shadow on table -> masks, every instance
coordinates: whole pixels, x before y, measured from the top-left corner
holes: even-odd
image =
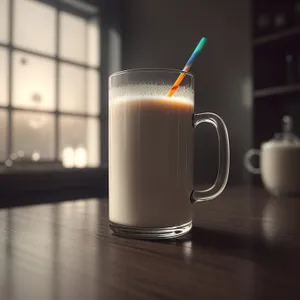
[[[193,247],[200,247],[224,254],[229,256],[242,258],[257,262],[264,265],[272,265],[273,268],[293,269],[299,274],[300,261],[299,250],[298,244],[286,243],[284,240],[273,242],[267,239],[263,234],[259,234],[251,236],[246,236],[239,234],[233,233],[198,227],[194,227],[191,232],[190,239],[192,241]]]
[[[193,227],[190,233],[183,237],[175,240],[158,240],[153,242],[157,243],[168,244],[191,248],[192,251],[202,250],[206,250],[223,255],[238,258],[244,259],[258,263],[261,265],[266,265],[270,266],[274,269],[293,271],[298,274],[300,271],[300,248],[284,241],[279,241],[273,243],[266,239],[262,232],[258,230],[255,235],[250,236],[218,230],[199,227]]]

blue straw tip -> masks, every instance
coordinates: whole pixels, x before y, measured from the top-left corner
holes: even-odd
[[[207,39],[206,37],[203,37],[198,44],[191,56],[186,64],[186,66],[190,66],[193,62],[202,49],[206,43]]]
[[[207,39],[208,38],[205,37],[201,38],[201,39],[196,49],[199,51],[203,48],[207,41]]]

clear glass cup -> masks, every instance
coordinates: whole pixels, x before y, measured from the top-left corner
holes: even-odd
[[[230,160],[229,140],[226,126],[220,117],[212,113],[194,113],[194,79],[192,75],[179,70],[169,69],[131,69],[112,74],[109,79],[109,213],[110,227],[114,233],[125,237],[149,239],[162,239],[175,238],[186,234],[192,227],[191,203],[215,199],[224,189],[228,179]],[[216,180],[211,188],[204,190],[193,189],[193,129],[203,122],[211,124],[216,130],[219,142],[219,166]],[[185,75],[184,79],[178,89],[171,98],[166,95],[177,78],[181,74]]]

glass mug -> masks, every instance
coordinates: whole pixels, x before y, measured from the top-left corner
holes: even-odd
[[[229,140],[226,126],[220,117],[212,113],[206,113],[194,114],[194,80],[191,74],[179,70],[167,69],[131,69],[112,74],[109,79],[109,215],[110,227],[115,234],[133,238],[153,239],[176,238],[189,232],[192,227],[192,216],[191,203],[214,199],[224,190],[228,179],[230,160]],[[219,143],[219,166],[216,180],[212,187],[206,190],[199,190],[193,189],[193,128],[204,122],[211,124],[217,131]],[[177,78],[181,73],[186,76],[172,97],[167,97],[168,92]]]

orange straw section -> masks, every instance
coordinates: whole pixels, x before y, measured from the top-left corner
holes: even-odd
[[[188,72],[190,69],[197,56],[200,52],[206,43],[207,40],[206,37],[203,37],[200,41],[190,57],[185,66],[183,69],[184,72]],[[169,97],[170,97],[174,94],[185,77],[187,75],[184,73],[180,73],[180,74],[170,90],[167,95]]]
[[[183,73],[180,73],[180,74],[170,90],[167,95],[169,97],[171,97],[175,92],[185,77],[187,75]],[[189,68],[188,70],[183,70],[187,72],[188,72]]]

